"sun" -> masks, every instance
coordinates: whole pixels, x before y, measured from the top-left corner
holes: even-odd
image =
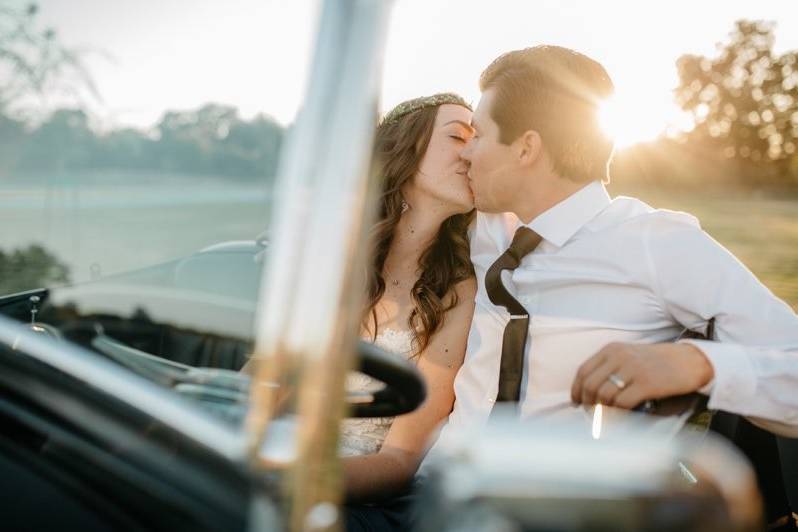
[[[605,133],[614,139],[617,148],[624,148],[635,144],[654,140],[665,132],[672,125],[679,121],[677,114],[678,110],[673,102],[667,101],[657,101],[647,98],[639,93],[617,94],[612,98],[605,101],[600,107],[600,124]]]

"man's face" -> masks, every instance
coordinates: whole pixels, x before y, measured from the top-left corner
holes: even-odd
[[[518,161],[512,146],[499,143],[499,127],[491,116],[490,112],[495,95],[492,88],[483,93],[471,121],[475,134],[467,143],[461,155],[469,164],[469,184],[474,195],[475,206],[478,210],[486,212],[503,212],[511,210],[513,199],[517,194],[517,175]]]

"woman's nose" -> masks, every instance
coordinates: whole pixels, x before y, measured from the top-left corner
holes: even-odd
[[[472,144],[470,140],[466,142],[466,143],[463,147],[460,152],[460,158],[466,161],[470,162],[471,148]]]

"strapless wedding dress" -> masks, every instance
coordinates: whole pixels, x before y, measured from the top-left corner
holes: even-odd
[[[382,445],[394,418],[381,418],[344,419],[341,426],[340,455],[345,456],[372,454],[378,452]],[[376,337],[374,344],[387,351],[409,358],[412,354],[412,348],[413,332],[408,330],[402,331],[391,329],[384,329]],[[347,376],[346,389],[350,392],[374,392],[382,386],[378,381],[358,372],[352,372]]]

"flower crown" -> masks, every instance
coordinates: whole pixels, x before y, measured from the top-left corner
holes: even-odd
[[[400,103],[387,113],[380,124],[380,126],[386,126],[397,122],[406,116],[418,110],[431,107],[436,107],[445,104],[450,104],[459,105],[472,111],[471,107],[463,98],[456,94],[452,93],[439,93],[430,96],[426,96],[413,99]]]

